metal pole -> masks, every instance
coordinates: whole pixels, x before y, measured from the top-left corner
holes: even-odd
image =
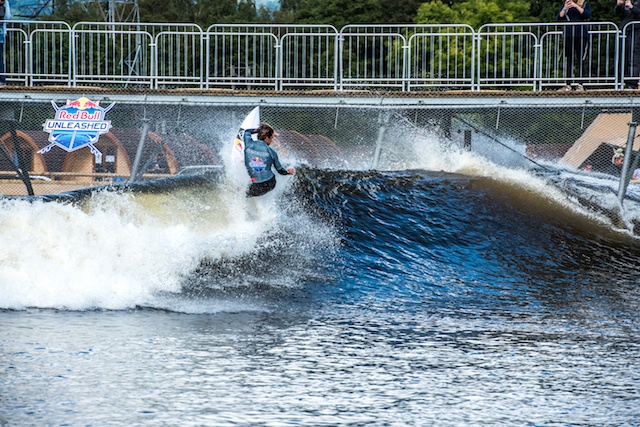
[[[29,196],[33,196],[34,192],[31,181],[28,171],[30,165],[25,164],[25,162],[17,135],[16,130],[16,124],[14,120],[9,121],[10,130],[12,138],[14,144],[14,148],[18,162],[17,169],[21,179],[25,185],[27,192]]]
[[[464,132],[464,149],[467,151],[471,151],[472,147],[472,131],[469,129],[465,129]]]
[[[12,140],[14,147],[15,159],[6,150],[4,145],[0,144],[0,152],[5,158],[14,168],[18,177],[22,180],[25,185],[28,195],[33,197],[34,193],[27,168],[25,167],[20,145],[15,131],[15,122],[9,119],[10,127],[10,132],[12,136]]]
[[[629,170],[629,166],[631,161],[633,150],[633,144],[636,131],[637,122],[628,122],[629,130],[622,169],[618,192],[618,202],[622,205],[624,197],[631,175]]]
[[[142,154],[144,147],[144,143],[148,132],[149,126],[149,120],[145,116],[142,120],[143,126],[141,134],[140,139],[131,173],[129,181],[130,184],[136,180],[137,172],[139,167]]]
[[[380,126],[378,134],[372,167],[374,169],[378,167],[384,135],[386,131],[386,127],[388,123],[389,119],[389,113],[384,111],[380,111],[378,121]]]

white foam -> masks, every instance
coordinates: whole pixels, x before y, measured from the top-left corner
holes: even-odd
[[[633,236],[633,223],[640,221],[640,208],[636,202],[626,200],[622,209],[616,195],[619,180],[599,174],[588,175],[560,169],[556,164],[543,164],[552,172],[563,172],[561,176],[585,184],[572,187],[584,198],[599,206],[599,210],[595,211],[588,206],[583,205],[554,182],[532,171],[537,165],[527,160],[523,143],[513,140],[497,142],[480,134],[475,135],[471,150],[466,150],[437,131],[431,132],[416,128],[403,122],[398,122],[388,130],[386,141],[378,168],[382,170],[396,170],[419,169],[479,177],[495,180],[518,188],[518,191],[535,193],[539,198],[544,198],[567,210],[619,232]],[[631,183],[627,194],[640,195],[640,184]],[[625,224],[612,223],[611,217],[619,217]],[[595,191],[589,188],[594,185],[600,189]]]
[[[255,241],[268,224],[246,219],[246,210],[237,202],[211,209],[205,205],[185,207],[177,199],[170,200],[160,197],[162,206],[176,206],[179,212],[172,218],[167,218],[167,211],[157,211],[154,204],[148,202],[159,196],[122,194],[102,192],[93,196],[83,208],[69,204],[15,201],[4,201],[0,214],[0,238],[3,243],[0,253],[0,307],[16,309],[27,307],[63,308],[77,310],[97,308],[118,309],[150,304],[158,292],[179,292],[183,278],[194,270],[203,258],[216,259],[227,256],[237,257],[255,250]]]

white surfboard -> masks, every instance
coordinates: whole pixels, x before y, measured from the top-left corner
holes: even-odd
[[[244,134],[245,130],[250,129],[257,129],[260,125],[260,107],[258,106],[253,109],[245,118],[240,127],[234,143],[233,154],[233,158],[238,161],[244,162]],[[254,140],[257,139],[257,134],[253,134],[252,137]]]

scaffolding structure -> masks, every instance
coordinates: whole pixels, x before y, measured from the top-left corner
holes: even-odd
[[[140,16],[138,2],[137,0],[110,0],[107,2],[100,2],[96,0],[72,0],[77,2],[86,10],[92,4],[97,4],[103,12],[106,22],[115,23],[136,23],[140,22]],[[51,14],[55,10],[56,4],[55,0],[15,0],[11,2],[14,17],[20,19],[35,20]]]

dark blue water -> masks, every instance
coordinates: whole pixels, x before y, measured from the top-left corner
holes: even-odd
[[[0,281],[0,363],[0,426],[47,425],[442,426],[640,426],[640,324],[638,320],[640,247],[631,233],[621,232],[553,196],[556,190],[538,191],[504,180],[423,171],[381,172],[303,170],[270,199],[254,205],[225,199],[225,190],[211,183],[195,183],[151,194],[99,194],[71,205],[52,202],[35,204],[5,203],[0,221],[3,238]]]

